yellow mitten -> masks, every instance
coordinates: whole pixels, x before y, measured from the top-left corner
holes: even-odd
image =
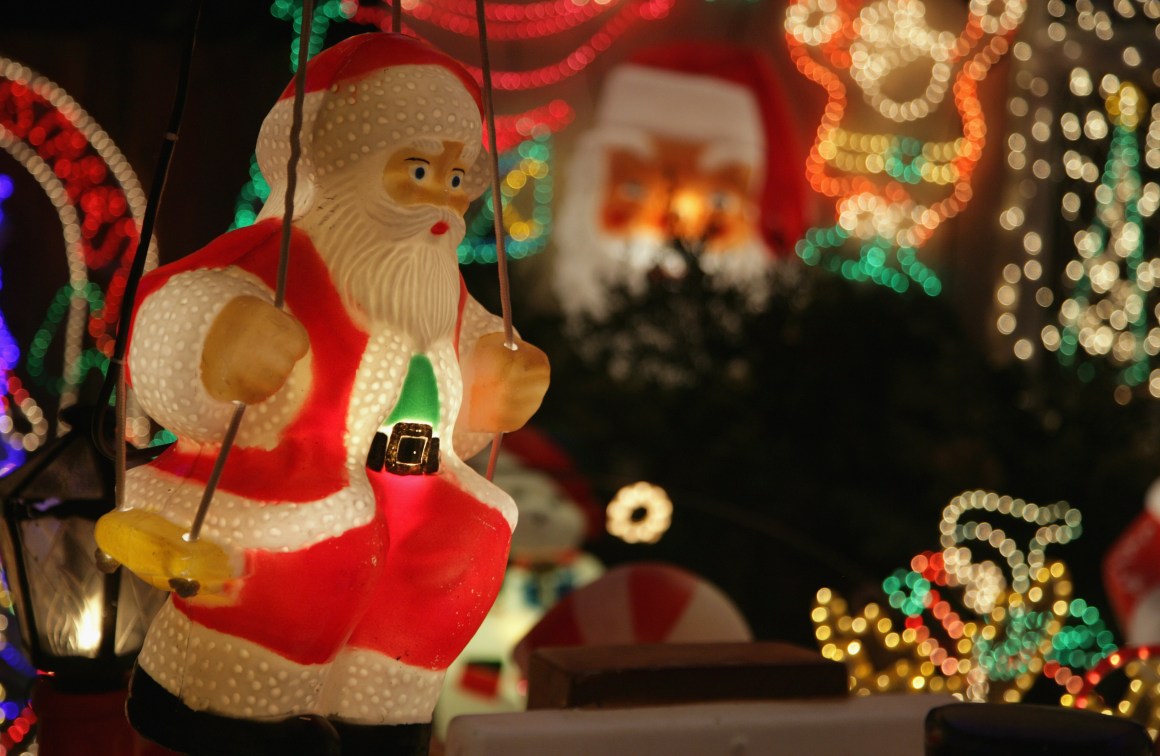
[[[220,545],[203,538],[191,543],[184,538],[187,529],[172,522],[157,514],[137,509],[111,511],[97,521],[95,535],[99,548],[150,585],[162,590],[171,590],[186,597],[196,594],[202,603],[222,603],[228,601],[226,594],[227,583],[239,575],[234,560]]]

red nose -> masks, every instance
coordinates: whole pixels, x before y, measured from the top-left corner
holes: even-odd
[[[441,235],[445,233],[449,230],[449,225],[444,221],[439,221],[430,228],[430,232],[434,235]]]

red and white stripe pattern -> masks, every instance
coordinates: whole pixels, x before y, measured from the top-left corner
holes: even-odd
[[[732,601],[718,588],[690,572],[667,564],[643,562],[614,568],[592,583],[570,594],[554,606],[517,645],[514,654],[517,662],[526,673],[528,659],[536,648],[554,646],[750,641],[752,634],[744,617]]]

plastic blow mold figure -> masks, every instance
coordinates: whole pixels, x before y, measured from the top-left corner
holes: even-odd
[[[128,374],[143,406],[179,440],[151,464],[128,471],[125,510],[108,514],[98,525],[98,543],[109,555],[156,586],[199,584],[196,596],[173,595],[151,627],[130,687],[129,717],[142,733],[173,749],[195,753],[423,753],[444,673],[481,623],[502,583],[516,511],[511,499],[461,461],[480,450],[495,432],[517,429],[535,412],[548,385],[548,359],[529,343],[505,344],[501,322],[468,295],[458,270],[456,248],[465,233],[463,213],[486,184],[479,88],[458,63],[415,39],[379,33],[351,37],[309,62],[284,310],[274,306],[294,92],[289,86],[262,125],[256,153],[272,194],[254,226],[227,233],[200,251],[143,278],[130,341]],[[236,401],[249,404],[199,540],[185,541]]]

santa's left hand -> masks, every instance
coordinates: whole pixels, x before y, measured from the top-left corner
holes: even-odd
[[[549,385],[550,371],[548,358],[543,351],[526,342],[516,339],[514,349],[507,347],[503,333],[493,333],[480,337],[463,365],[464,389],[463,419],[470,431],[494,433],[514,431],[523,426],[539,407]]]

